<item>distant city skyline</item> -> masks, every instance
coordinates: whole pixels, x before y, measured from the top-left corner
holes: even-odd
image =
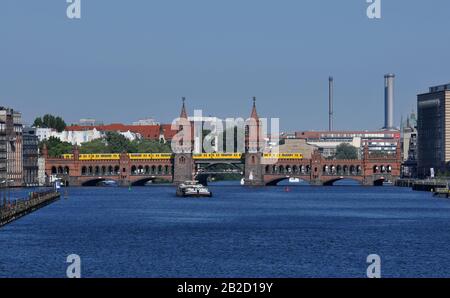
[[[257,0],[237,1],[143,1],[82,1],[83,14],[80,20],[66,19],[66,1],[22,1],[4,0],[0,5],[0,33],[3,38],[0,50],[0,105],[8,106],[22,112],[24,122],[31,124],[35,117],[48,113],[63,117],[68,124],[75,123],[82,118],[93,118],[105,123],[129,123],[150,117],[161,123],[169,123],[178,115],[182,97],[186,96],[188,112],[192,115],[194,109],[203,109],[203,114],[224,117],[249,117],[253,96],[257,97],[258,112],[263,117],[280,117],[281,131],[312,130],[326,130],[328,126],[328,76],[334,76],[334,129],[339,130],[379,130],[384,124],[384,74],[395,73],[395,126],[400,126],[400,120],[416,108],[417,94],[427,92],[429,86],[449,83],[450,45],[446,21],[450,3],[443,0],[417,3],[405,0],[383,1],[381,20],[369,20],[366,15],[366,0],[334,1]]]

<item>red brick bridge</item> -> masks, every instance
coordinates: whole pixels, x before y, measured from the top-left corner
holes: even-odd
[[[401,162],[401,155],[399,143],[395,155],[380,157],[370,155],[367,146],[361,159],[349,160],[327,160],[316,150],[310,158],[287,158],[277,159],[271,163],[262,152],[259,120],[254,99],[252,112],[250,117],[256,124],[252,127],[248,127],[245,143],[245,153],[214,156],[210,155],[196,156],[191,153],[157,154],[104,154],[80,155],[76,146],[71,154],[56,158],[49,156],[45,147],[43,151],[46,160],[45,165],[46,176],[60,177],[68,184],[74,186],[90,186],[106,180],[116,181],[120,186],[137,185],[144,185],[150,181],[163,181],[171,183],[179,183],[187,180],[198,179],[205,181],[208,175],[215,175],[216,171],[208,171],[209,166],[219,164],[228,165],[233,173],[239,172],[241,167],[245,185],[254,186],[275,185],[281,181],[291,178],[298,178],[315,185],[331,185],[338,180],[351,179],[358,181],[364,185],[380,185],[385,181],[393,181],[400,176]],[[187,113],[183,102],[180,118],[187,120]],[[249,136],[248,131],[256,130],[256,135]]]
[[[224,170],[223,173],[238,173],[241,165],[246,185],[260,186],[265,185],[273,185],[290,178],[298,178],[315,185],[331,185],[335,182],[344,179],[353,179],[364,185],[380,185],[386,181],[393,181],[400,176],[400,160],[396,157],[371,157],[366,147],[363,159],[347,160],[325,160],[319,152],[315,152],[310,159],[279,159],[274,163],[267,164],[261,153],[245,153],[238,159],[210,159],[197,159],[191,154],[162,154],[161,158],[156,157],[142,159],[128,154],[99,154],[99,159],[93,158],[89,159],[81,158],[77,147],[74,147],[73,153],[68,156],[58,158],[46,157],[46,175],[61,178],[69,185],[78,186],[92,186],[102,181],[111,180],[123,186],[133,185],[137,186],[144,185],[150,181],[156,181],[172,183],[192,179],[206,180],[208,176],[218,174],[217,170],[208,171],[209,165],[226,164],[230,170]],[[184,162],[177,163],[177,158],[184,158]],[[397,157],[401,153],[398,148]],[[113,157],[108,159],[108,155]]]

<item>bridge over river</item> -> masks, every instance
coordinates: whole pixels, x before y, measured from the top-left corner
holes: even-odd
[[[371,156],[367,147],[364,148],[364,153],[361,159],[347,160],[326,160],[317,150],[309,157],[305,157],[300,153],[280,153],[276,154],[264,153],[264,148],[261,147],[260,120],[257,114],[254,100],[251,116],[253,127],[247,126],[245,138],[245,150],[241,153],[219,153],[193,154],[190,150],[179,153],[95,154],[80,154],[77,145],[73,148],[72,153],[57,157],[49,157],[47,148],[42,149],[45,160],[46,175],[61,178],[68,184],[74,186],[84,186],[95,185],[101,181],[112,180],[123,186],[136,185],[144,185],[150,181],[164,181],[172,183],[178,183],[188,180],[197,179],[205,181],[207,177],[220,174],[241,174],[247,186],[255,186],[274,185],[283,180],[291,178],[298,178],[309,182],[314,185],[331,185],[335,182],[342,179],[351,179],[359,181],[362,185],[380,185],[385,181],[394,181],[400,176],[401,154],[399,144],[395,155],[387,156]],[[188,120],[183,100],[182,112],[179,119]],[[251,133],[256,130],[256,134]]]
[[[298,178],[315,185],[331,185],[335,182],[342,179],[354,179],[365,185],[380,185],[385,181],[393,181],[400,175],[400,162],[397,158],[375,157],[371,158],[366,147],[364,158],[352,160],[325,160],[319,152],[315,152],[311,158],[305,158],[300,154],[272,154],[254,153],[232,154],[172,154],[168,153],[152,154],[79,154],[76,146],[72,153],[56,158],[46,157],[46,175],[60,178],[70,185],[77,186],[91,186],[106,180],[112,180],[123,186],[132,185],[136,186],[143,185],[150,181],[163,181],[172,183],[192,179],[206,180],[207,177],[223,174],[238,174],[245,178],[245,185],[275,185],[279,182],[291,178]]]

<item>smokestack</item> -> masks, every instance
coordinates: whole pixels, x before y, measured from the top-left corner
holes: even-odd
[[[333,86],[334,80],[332,76],[330,76],[329,79],[329,131],[332,131],[333,129]]]
[[[395,74],[386,74],[385,77],[385,120],[384,129],[394,129],[394,84]]]

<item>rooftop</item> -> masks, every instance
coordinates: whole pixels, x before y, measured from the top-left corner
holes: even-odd
[[[441,92],[442,91],[450,90],[450,83],[447,84],[435,86],[429,88],[429,93]]]

